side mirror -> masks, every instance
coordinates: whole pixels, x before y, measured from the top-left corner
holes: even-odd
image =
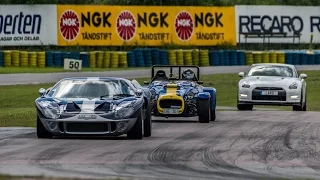
[[[301,74],[300,75],[301,80],[302,79],[306,79],[307,77],[307,75],[303,73]]]
[[[46,90],[44,88],[40,88],[39,90],[39,94],[42,98],[46,93]]]
[[[197,81],[198,84],[203,84],[203,81]]]
[[[48,94],[48,92],[53,88],[51,87],[46,90],[46,94]]]
[[[148,81],[144,81],[144,83],[145,85],[149,85],[149,82]]]
[[[239,74],[239,77],[243,78],[245,75],[245,73],[243,72],[239,72],[238,76]]]
[[[135,94],[136,94],[137,97],[141,97],[143,95],[143,91],[140,89],[138,89]]]

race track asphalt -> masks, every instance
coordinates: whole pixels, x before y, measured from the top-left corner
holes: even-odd
[[[54,73],[41,73],[37,74],[33,73],[15,74],[0,74],[0,85],[30,84],[49,83],[54,83],[58,81],[63,78],[70,77],[115,77],[132,78],[151,77],[151,70],[128,70],[126,71],[117,71],[95,72],[76,72]],[[200,73],[204,75],[209,74],[237,73],[243,71],[247,71],[249,66],[214,66],[216,67],[210,66],[212,67],[200,67]],[[302,65],[300,66],[296,66],[298,70],[320,70],[320,65]]]
[[[45,139],[37,139],[34,128],[0,128],[0,173],[19,175],[39,175],[90,178],[98,179],[112,177],[120,177],[124,179],[175,179],[179,180],[200,179],[261,179],[296,178],[320,178],[320,143],[319,139],[320,131],[319,112],[285,112],[275,111],[271,113],[267,111],[224,111],[217,112],[217,120],[208,124],[199,124],[196,119],[188,120],[177,119],[173,121],[166,119],[153,121],[153,133],[151,137],[140,140],[127,140],[125,136],[115,138],[80,137]]]
[[[217,120],[208,124],[200,124],[195,119],[175,118],[175,120],[167,119],[154,119],[153,124],[153,133],[151,137],[140,140],[127,140],[126,136],[109,138],[83,137],[44,139],[37,139],[34,128],[22,128],[18,127],[0,128],[0,174],[23,175],[41,175],[61,177],[72,177],[102,179],[113,177],[120,177],[124,179],[174,179],[178,180],[205,179],[266,179],[293,178],[309,178],[320,179],[320,124],[319,120],[320,112],[300,112],[266,111],[256,110],[254,111],[217,111]],[[39,83],[51,83],[65,77],[90,76],[112,76],[138,78],[150,75],[150,71],[140,70],[140,71],[85,73],[29,74],[20,74],[0,75],[0,85]],[[235,73],[248,69],[243,67],[210,67],[202,68],[202,74]],[[298,70],[319,70],[320,66],[298,66]]]

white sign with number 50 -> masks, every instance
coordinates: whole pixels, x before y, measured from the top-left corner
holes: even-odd
[[[64,69],[69,70],[81,70],[82,64],[82,60],[72,59],[66,59],[68,58],[64,59]]]

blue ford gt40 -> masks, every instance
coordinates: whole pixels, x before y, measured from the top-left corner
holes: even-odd
[[[171,117],[188,117],[199,116],[199,123],[207,123],[216,119],[216,89],[212,87],[206,87],[202,86],[203,82],[199,80],[200,76],[200,68],[197,66],[157,65],[152,67],[152,71],[151,82],[143,82],[149,88],[152,95],[152,113],[154,116]],[[169,76],[166,76],[168,72]]]
[[[128,139],[140,139],[151,136],[152,125],[151,122],[151,94],[148,88],[144,88],[135,80],[131,81],[123,78],[66,78],[61,80],[52,87],[46,90],[42,88],[39,91],[40,97],[35,100],[37,115],[37,134],[38,138],[52,138],[53,136],[76,135],[120,135],[127,134]]]

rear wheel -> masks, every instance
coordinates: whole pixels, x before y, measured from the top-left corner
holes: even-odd
[[[198,110],[199,122],[202,123],[209,123],[211,118],[211,114],[210,99],[206,99],[208,100],[199,100],[198,103]]]
[[[211,112],[211,121],[215,121],[216,119],[216,106],[213,111],[212,109]],[[212,106],[212,104],[210,107],[211,110]],[[211,102],[211,101],[210,100],[210,102]],[[216,102],[215,103],[216,105]]]
[[[130,139],[142,139],[143,137],[143,128],[142,119],[142,115],[140,112],[140,115],[139,115],[135,124],[132,128],[127,134],[127,138]]]
[[[53,137],[53,133],[52,135],[49,131],[47,131],[40,120],[40,119],[37,115],[37,137],[40,138],[51,138]]]

